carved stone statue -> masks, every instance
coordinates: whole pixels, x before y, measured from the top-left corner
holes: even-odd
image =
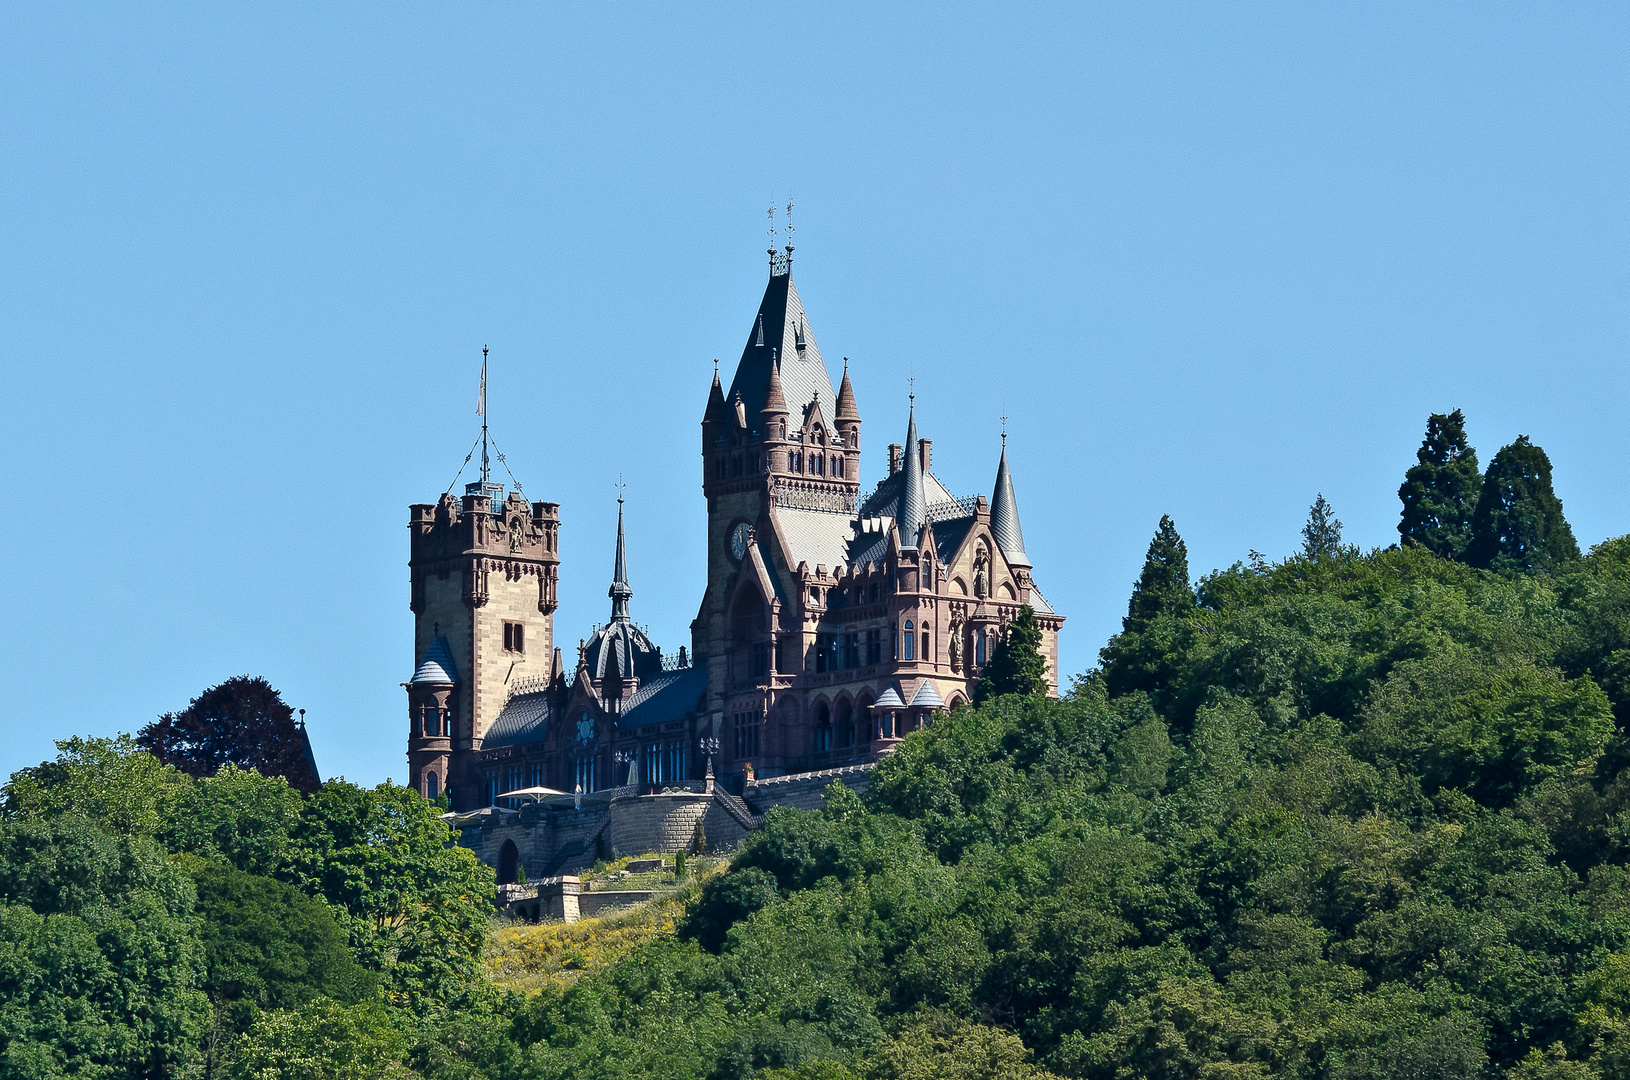
[[[963,623],[959,620],[953,620],[950,629],[950,634],[948,646],[950,663],[953,669],[960,670],[963,652]]]
[[[988,597],[990,588],[988,566],[985,554],[981,552],[976,559],[974,577],[974,595],[981,600]]]

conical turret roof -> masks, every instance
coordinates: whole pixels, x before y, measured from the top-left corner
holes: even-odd
[[[921,460],[915,424],[913,402],[908,421],[908,429],[903,450],[903,480],[898,523],[902,549],[916,550],[925,514]]]
[[[1004,434],[1003,445],[990,508],[991,529],[998,545],[1010,565],[1029,568],[1033,565],[1026,552],[1020,524],[1015,495],[1006,455]]]
[[[859,421],[860,418],[848,372],[846,358],[840,386],[837,397],[835,419],[840,422],[848,420]]]
[[[728,411],[717,368],[714,373],[704,417],[704,422],[725,422],[728,418]]]
[[[447,638],[443,635],[436,637],[429,647],[416,670],[411,682],[418,684],[450,684],[458,682],[457,669]]]
[[[789,412],[783,392],[779,371],[780,363],[772,363],[769,375],[765,400],[760,413],[785,415]]]

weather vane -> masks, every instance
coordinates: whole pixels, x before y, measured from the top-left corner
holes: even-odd
[[[618,501],[620,505],[624,502],[624,493],[626,486],[623,480],[623,474],[619,472],[619,477],[617,482],[614,486],[619,493],[618,497]]]

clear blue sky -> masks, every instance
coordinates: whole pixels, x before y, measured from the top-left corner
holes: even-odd
[[[617,473],[627,476],[633,612],[667,651],[685,643],[704,579],[697,432],[714,356],[734,364],[763,286],[766,204],[796,201],[797,281],[825,356],[849,356],[871,448],[903,436],[909,375],[940,474],[957,493],[990,490],[1004,410],[1026,537],[1041,588],[1064,614],[1063,672],[1085,670],[1117,623],[1159,515],[1174,515],[1197,575],[1257,550],[1283,557],[1320,490],[1361,545],[1395,541],[1396,491],[1430,412],[1463,407],[1482,460],[1522,433],[1549,451],[1567,513],[1582,544],[1629,531],[1626,332],[1630,327],[1630,8],[1608,5],[652,6],[392,4],[9,4],[0,10],[0,370],[4,385],[0,773],[49,757],[52,738],[134,729],[228,675],[262,673],[308,714],[322,770],[368,783],[404,776],[404,680],[412,671],[406,508],[445,489],[479,428],[473,408],[481,345],[491,344],[494,429],[530,496],[563,504],[560,640],[572,643],[607,612]]]

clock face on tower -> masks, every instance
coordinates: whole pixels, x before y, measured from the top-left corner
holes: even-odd
[[[729,551],[733,560],[739,562],[745,557],[750,535],[750,526],[745,522],[739,522],[733,528],[729,536]]]

